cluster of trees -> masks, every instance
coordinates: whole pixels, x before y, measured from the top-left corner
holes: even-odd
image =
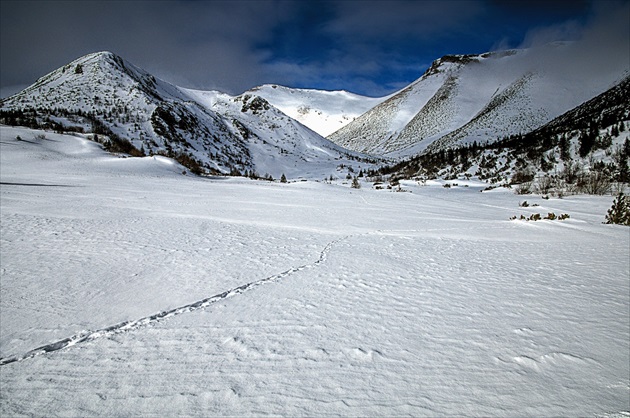
[[[503,181],[523,185],[519,190],[525,193],[536,190],[562,190],[572,192],[602,194],[610,191],[613,183],[630,183],[630,140],[626,139],[624,143],[612,147],[613,140],[628,129],[627,122],[618,118],[628,118],[628,111],[605,112],[589,120],[583,118],[577,123],[568,123],[559,127],[541,129],[525,135],[517,134],[502,138],[495,142],[482,144],[474,143],[456,148],[444,149],[415,156],[395,165],[382,167],[381,172],[395,179],[406,178],[438,178],[453,179],[459,176],[474,176],[496,183]],[[595,150],[604,150],[608,163],[592,157]],[[469,171],[473,164],[478,167],[475,172]],[[561,172],[555,172],[556,167],[562,167]]]

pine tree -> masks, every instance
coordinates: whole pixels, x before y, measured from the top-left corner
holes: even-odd
[[[596,134],[592,123],[588,132],[584,131],[580,134],[579,141],[579,153],[580,157],[584,158],[589,154],[593,147],[597,138],[597,134]]]
[[[360,183],[359,182],[357,177],[355,176],[352,181],[351,187],[356,189],[360,189],[361,187]]]
[[[560,137],[559,144],[560,152],[560,156],[563,161],[569,161],[571,158],[570,146],[570,142],[565,133]]]
[[[611,129],[611,133],[612,137],[616,137],[615,138],[619,136],[619,129],[617,125],[613,125]]]
[[[620,192],[613,203],[612,207],[609,209],[607,214],[605,218],[606,220],[605,224],[617,224],[630,226],[630,198],[626,196],[621,192]]]
[[[287,179],[284,173],[281,175],[280,182],[283,183],[287,183]]]

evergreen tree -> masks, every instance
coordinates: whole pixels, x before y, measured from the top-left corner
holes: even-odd
[[[608,212],[605,218],[606,220],[605,224],[617,224],[630,226],[630,198],[622,193],[619,193]]]
[[[280,182],[283,183],[287,183],[287,179],[284,173],[281,175]]]
[[[617,125],[613,125],[611,129],[611,133],[612,137],[618,137],[619,135],[619,129]]]
[[[593,147],[595,143],[597,138],[597,134],[593,128],[593,123],[588,131],[584,131],[580,134],[579,141],[580,146],[579,147],[579,153],[580,157],[584,158],[589,154]]]
[[[563,161],[568,161],[571,159],[570,146],[570,142],[565,133],[560,137],[559,144],[560,152],[560,156]]]

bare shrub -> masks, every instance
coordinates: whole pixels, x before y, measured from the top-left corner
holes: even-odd
[[[544,194],[548,194],[553,187],[555,182],[553,177],[548,175],[546,175],[538,179],[536,187],[539,193]]]
[[[573,184],[577,182],[579,178],[582,174],[583,168],[578,162],[566,161],[564,165],[564,169],[560,172],[560,176],[566,183]]]
[[[592,171],[587,173],[582,174],[578,180],[577,185],[580,191],[587,194],[600,195],[604,195],[610,193],[612,189],[611,179],[604,173],[597,171]]]
[[[520,195],[531,194],[532,192],[532,182],[523,182],[525,183],[518,184],[515,189],[516,194]]]
[[[513,184],[531,183],[535,179],[535,174],[533,170],[529,168],[524,168],[516,171],[512,176],[510,181],[512,185]]]

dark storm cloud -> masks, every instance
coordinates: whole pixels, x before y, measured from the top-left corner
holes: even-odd
[[[2,86],[34,81],[38,77],[84,54],[101,50],[110,50],[172,82],[192,87],[207,88],[220,87],[234,92],[249,84],[255,83],[258,77],[258,65],[265,57],[266,52],[252,47],[271,35],[271,29],[289,18],[290,7],[279,7],[279,3],[254,1],[238,2],[151,1],[107,2],[2,1],[1,20]]]
[[[387,94],[419,77],[432,60],[448,53],[480,53],[491,49],[531,45],[553,40],[580,39],[591,29],[602,36],[611,36],[604,26],[595,24],[595,16],[612,9],[627,6],[628,2],[588,1],[501,1],[497,0],[435,1],[376,0],[368,1],[290,1],[286,0],[214,1],[104,1],[100,2],[14,1],[1,0],[0,5],[0,85],[3,95],[10,86],[30,84],[46,73],[84,54],[102,50],[112,51],[169,82],[192,88],[220,90],[236,94],[261,83],[277,83],[291,86],[349,90],[370,95]]]
[[[537,15],[546,15],[554,17],[569,17],[577,13],[587,12],[590,7],[590,2],[586,0],[491,0],[488,4],[509,13]]]
[[[369,42],[382,40],[397,42],[404,41],[404,38],[425,39],[436,37],[449,36],[468,26],[483,10],[483,2],[466,0],[462,1],[426,1],[390,0],[385,3],[369,1],[365,2],[347,1],[337,3],[338,16],[326,26],[333,33],[347,39],[363,42]]]

